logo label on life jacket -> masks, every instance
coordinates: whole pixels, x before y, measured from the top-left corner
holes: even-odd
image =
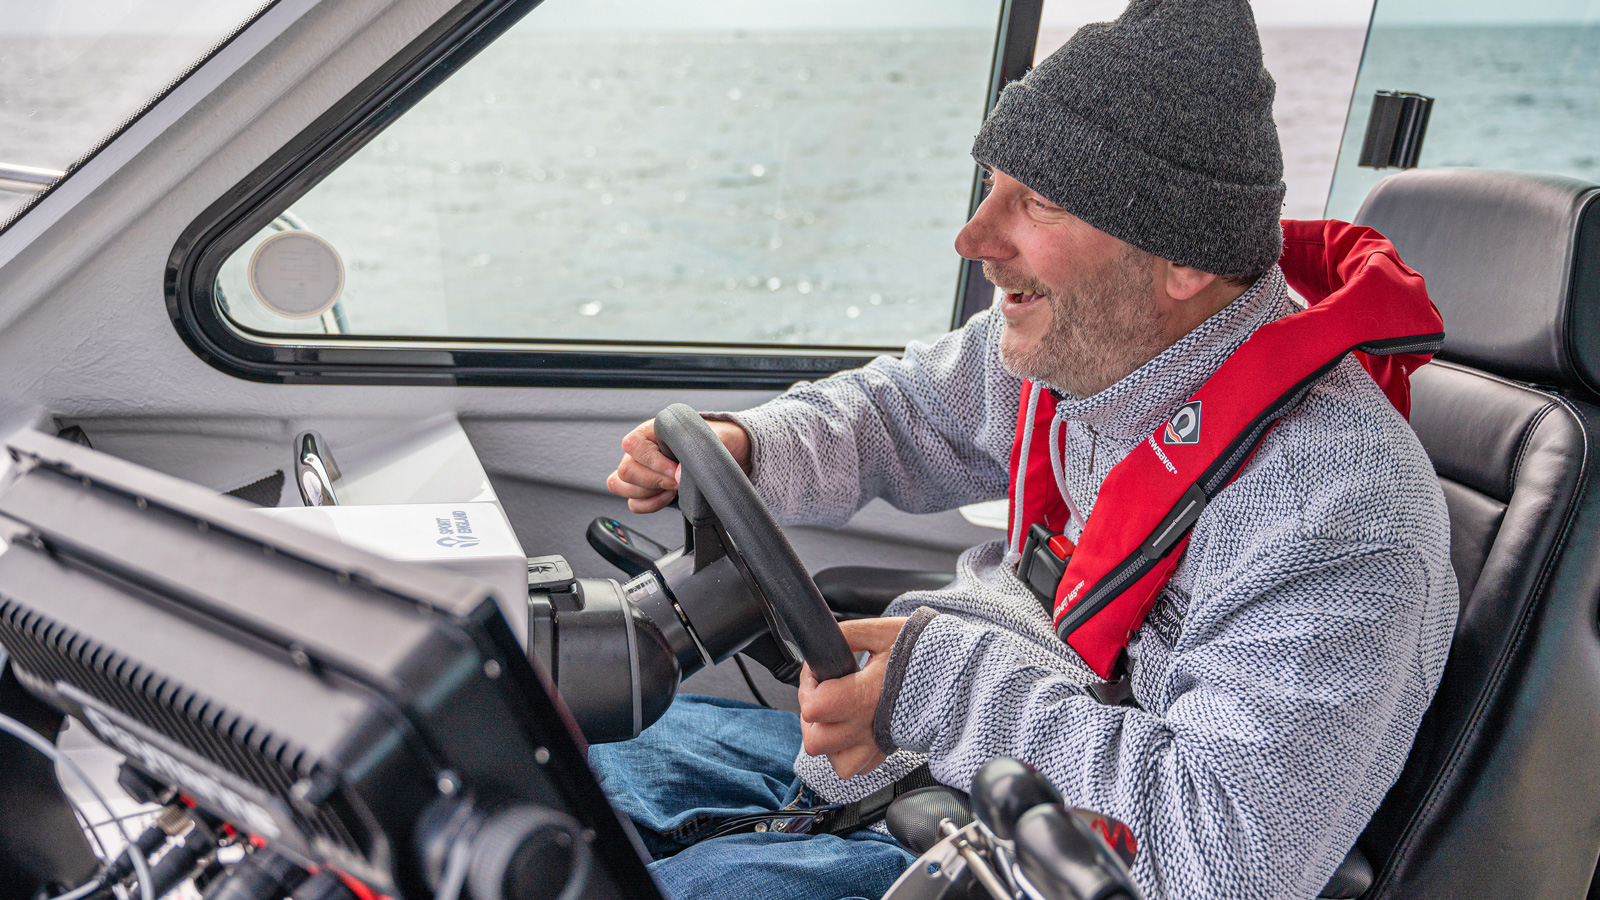
[[[1196,400],[1185,404],[1174,414],[1165,427],[1163,435],[1163,443],[1169,445],[1190,445],[1199,443],[1201,435],[1201,411],[1202,401]]]
[[[1085,585],[1085,580],[1080,580],[1067,595],[1064,599],[1064,603],[1069,605],[1076,601],[1078,595]]]

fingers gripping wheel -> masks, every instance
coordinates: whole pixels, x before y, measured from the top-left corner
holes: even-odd
[[[659,413],[655,421],[656,441],[682,466],[678,501],[698,553],[716,551],[704,545],[718,543],[765,606],[763,613],[780,643],[789,644],[822,681],[857,672],[857,664],[840,629],[806,569],[743,472],[711,428],[692,408],[676,403]]]

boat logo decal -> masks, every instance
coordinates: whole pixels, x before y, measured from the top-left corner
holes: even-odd
[[[437,539],[437,544],[441,546],[462,549],[474,547],[480,543],[479,537],[474,534],[466,512],[462,510],[454,510],[449,517],[437,517],[435,521],[439,535],[445,535]]]

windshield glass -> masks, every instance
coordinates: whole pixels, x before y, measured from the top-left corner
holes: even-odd
[[[256,11],[268,4],[261,0],[0,0],[0,224],[7,220],[76,161],[90,152]]]
[[[952,322],[961,261],[951,245],[968,212],[976,172],[969,146],[984,113],[1002,3],[997,0],[903,0],[865,4],[849,0],[546,0],[231,255],[217,279],[218,302],[236,326],[279,335],[898,347],[946,331]],[[328,281],[303,303],[298,294],[308,259]]]
[[[1375,183],[1397,170],[1362,168],[1357,165],[1375,91],[1388,90],[1418,93],[1435,98],[1419,160],[1422,167],[1462,166],[1559,174],[1600,182],[1600,155],[1591,132],[1600,118],[1600,8],[1587,0],[1531,0],[1513,5],[1487,0],[1381,0],[1377,4],[1347,123],[1328,209],[1331,217],[1352,218]]]

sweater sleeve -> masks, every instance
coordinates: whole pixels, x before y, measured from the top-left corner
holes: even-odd
[[[880,357],[862,367],[815,382],[802,382],[767,404],[737,414],[708,416],[736,420],[751,436],[754,485],[777,519],[784,524],[843,525],[862,505],[879,496],[908,512],[932,512],[1005,496],[1021,381],[999,367],[998,343],[1002,322],[991,309],[930,345],[912,342],[902,358]]]
[[[966,790],[983,762],[1002,754],[1036,764],[1071,803],[1126,821],[1141,845],[1133,874],[1149,898],[1264,898],[1316,896],[1398,773],[1438,675],[1419,662],[1419,644],[1428,632],[1429,570],[1417,550],[1321,541],[1294,547],[1295,565],[1249,596],[1215,597],[1195,601],[1170,656],[1166,695],[1139,698],[1144,708],[1102,706],[1058,672],[1041,668],[992,625],[942,614],[925,623],[913,645],[889,725],[894,745],[929,754],[932,773],[942,782]]]

